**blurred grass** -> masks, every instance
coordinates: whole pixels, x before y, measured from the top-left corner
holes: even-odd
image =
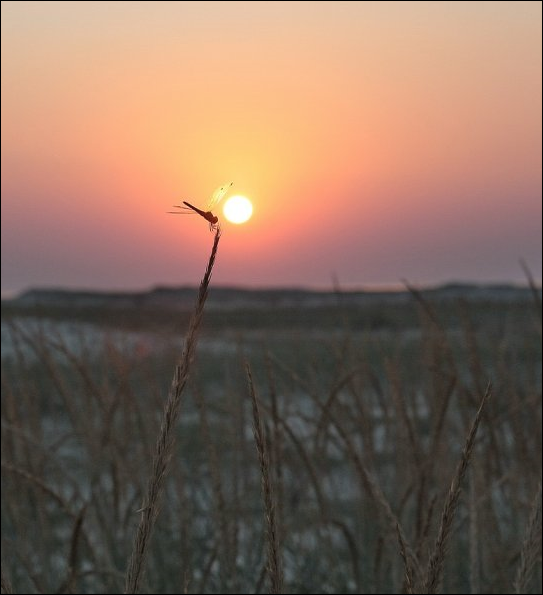
[[[244,362],[249,361],[259,397],[269,450],[284,570],[285,593],[401,592],[404,570],[397,540],[357,471],[357,460],[367,467],[383,492],[424,569],[437,531],[442,504],[476,409],[489,379],[495,389],[481,422],[466,488],[461,494],[444,568],[443,592],[509,593],[516,577],[533,500],[541,475],[541,338],[539,306],[528,301],[412,300],[394,304],[345,305],[339,295],[337,305],[209,308],[204,315],[203,330],[181,415],[175,457],[151,550],[145,590],[149,592],[227,593],[265,591],[266,540],[260,493],[260,473],[253,440]],[[184,309],[31,307],[2,303],[2,566],[16,592],[120,592],[164,400],[190,315]],[[527,581],[527,593],[541,592],[541,561]]]

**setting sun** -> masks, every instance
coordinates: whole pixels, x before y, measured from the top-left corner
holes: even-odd
[[[244,196],[236,195],[229,198],[225,203],[223,209],[223,213],[227,220],[233,223],[238,224],[244,223],[252,217],[253,207],[249,199]]]

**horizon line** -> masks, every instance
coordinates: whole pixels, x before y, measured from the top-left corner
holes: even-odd
[[[369,284],[365,285],[343,284],[321,287],[298,285],[267,285],[245,285],[224,283],[213,285],[215,289],[238,291],[267,292],[296,291],[311,293],[393,293],[409,292],[409,287],[424,291],[458,287],[528,289],[532,286],[529,278],[522,282],[516,281],[481,281],[451,280],[438,283],[418,283],[407,280],[392,284]],[[1,301],[19,298],[28,293],[35,292],[87,293],[100,295],[115,294],[145,294],[160,290],[181,290],[185,289],[194,290],[198,288],[198,284],[176,284],[159,283],[138,289],[130,288],[99,288],[79,287],[64,285],[45,285],[30,287],[19,291],[13,290],[1,290]],[[542,284],[540,279],[533,280],[536,289],[541,290]]]

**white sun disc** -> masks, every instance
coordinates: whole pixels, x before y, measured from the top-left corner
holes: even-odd
[[[223,207],[223,212],[226,219],[231,222],[237,224],[243,223],[249,220],[253,212],[253,207],[251,202],[244,196],[236,195],[227,199]]]

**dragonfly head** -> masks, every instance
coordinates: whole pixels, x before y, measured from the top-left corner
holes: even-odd
[[[211,222],[214,226],[218,221],[219,220],[217,216],[213,215],[211,218]]]

